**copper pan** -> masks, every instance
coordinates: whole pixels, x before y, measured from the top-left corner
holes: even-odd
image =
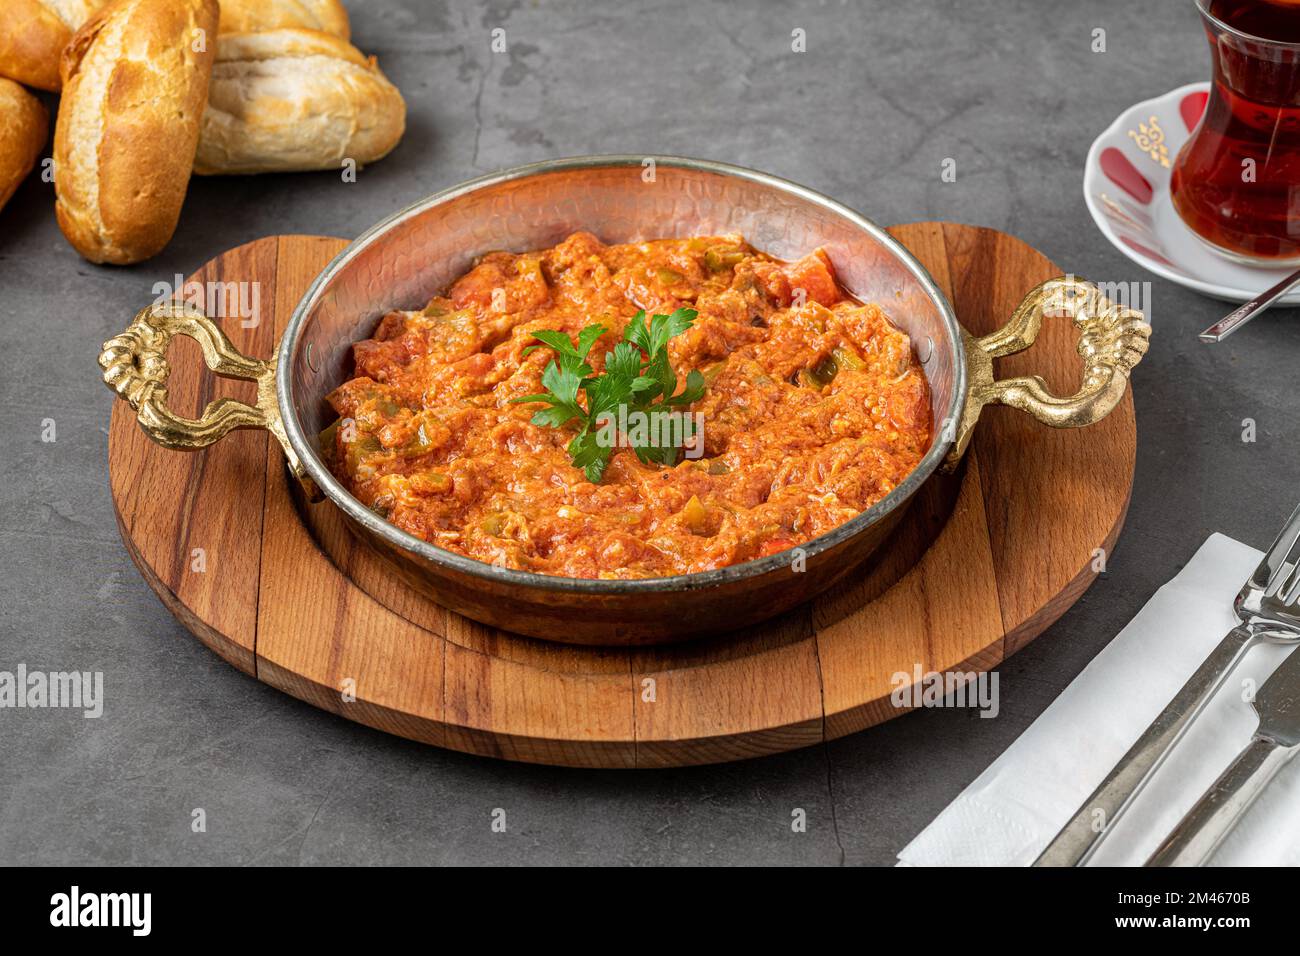
[[[1149,328],[1139,313],[1113,306],[1091,283],[1063,276],[1033,289],[999,332],[976,340],[960,327],[951,305],[916,259],[883,229],[857,212],[802,186],[753,170],[713,162],[671,157],[594,156],[537,163],[476,179],[424,199],[375,225],[344,249],[306,290],[271,361],[240,356],[213,321],[187,304],[153,305],[139,312],[125,333],[107,342],[100,360],[106,383],[135,408],[142,428],[156,442],[180,450],[202,449],[235,428],[267,428],[280,442],[305,507],[338,507],[354,533],[413,585],[446,607],[488,625],[551,640],[583,644],[638,645],[666,642],[752,625],[810,599],[858,568],[887,537],[922,484],[961,457],[984,404],[1012,404],[1052,427],[1080,427],[1099,421],[1121,401],[1131,369],[1146,351]],[[916,469],[886,497],[847,523],[790,551],[709,572],[640,580],[572,579],[498,567],[435,547],[391,525],[352,496],[327,469],[314,438],[333,417],[323,398],[351,374],[351,344],[371,335],[379,318],[389,310],[420,308],[488,251],[547,248],[577,230],[589,230],[606,242],[740,232],[759,250],[789,260],[824,246],[844,287],[862,301],[877,302],[911,338],[930,387],[935,428],[932,445]],[[196,337],[213,372],[258,382],[256,406],[225,399],[212,403],[196,421],[174,416],[166,405],[166,343],[177,331]],[[1035,339],[1045,314],[1070,316],[1081,332],[1082,387],[1067,399],[1051,395],[1038,377],[994,381],[993,358],[1026,348]]]

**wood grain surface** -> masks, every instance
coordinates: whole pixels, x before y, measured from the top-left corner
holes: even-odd
[[[748,632],[641,650],[605,650],[551,644],[483,626],[447,611],[399,583],[373,553],[350,535],[332,504],[300,508],[291,494],[279,447],[262,432],[237,432],[202,453],[169,452],[146,439],[125,403],[115,403],[110,430],[110,482],[123,539],[148,583],[185,626],[234,666],[315,706],[394,734],[457,750],[514,760],[587,767],[661,767],[719,762],[795,749],[866,728],[906,712],[890,702],[900,673],[990,670],[1056,620],[1092,582],[1098,553],[1110,554],[1123,523],[1132,483],[1136,435],[1130,396],[1106,421],[1085,430],[1053,430],[1005,407],[986,408],[970,450],[956,475],[936,476],[919,492],[898,530],[867,568],[816,601]],[[926,265],[972,334],[998,328],[1030,287],[1062,271],[1018,239],[990,230],[944,223],[919,223],[891,229]],[[306,285],[345,243],[336,239],[280,235],[232,250],[200,270],[195,279],[260,282],[261,321],[248,329],[237,319],[222,324],[237,346],[258,357],[269,356]],[[1033,349],[998,361],[999,376],[1037,373],[1063,395],[1076,389],[1081,373],[1071,323],[1049,320]],[[187,342],[172,346],[171,403],[177,412],[192,415],[217,395],[251,400],[251,385],[214,378],[203,366],[197,349]]]

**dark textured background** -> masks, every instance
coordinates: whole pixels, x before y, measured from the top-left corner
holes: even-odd
[[[397,151],[344,186],[335,173],[194,181],[175,240],[157,260],[127,270],[87,265],[63,241],[53,221],[51,186],[28,181],[0,219],[0,670],[104,670],[107,704],[99,721],[64,711],[0,710],[0,863],[885,863],[1025,728],[1214,529],[1263,547],[1295,501],[1300,445],[1295,441],[1297,328],[1294,311],[1276,311],[1218,348],[1194,338],[1225,307],[1154,279],[1154,348],[1135,378],[1140,447],[1132,509],[1108,574],[1053,628],[1002,667],[1000,717],[953,710],[920,712],[825,747],[729,766],[654,773],[583,772],[504,764],[408,743],[319,712],[237,673],[188,637],[143,583],[119,542],[105,479],[109,395],[94,363],[100,344],[152,297],[152,283],[191,271],[222,250],[277,231],[352,236],[400,206],[482,172],[549,157],[600,152],[697,155],[756,167],[826,192],[883,223],[946,218],[1016,233],[1071,271],[1111,282],[1151,279],[1107,244],[1086,216],[1080,176],[1089,142],[1129,104],[1208,75],[1208,55],[1190,0],[734,3],[663,2],[427,4],[409,0],[352,0],[355,39],[406,94],[410,129]],[[504,26],[511,52],[491,54],[489,31]],[[808,833],[790,833],[791,808],[808,810]],[[207,810],[208,833],[190,833],[191,808]],[[807,30],[808,53],[789,52],[792,28]],[[492,808],[507,809],[508,833],[490,832]],[[1090,52],[1091,30],[1107,29],[1108,53]],[[57,420],[58,442],[39,441],[43,418]],[[957,159],[957,182],[939,181],[944,157]],[[1258,442],[1241,442],[1241,421],[1258,421]]]

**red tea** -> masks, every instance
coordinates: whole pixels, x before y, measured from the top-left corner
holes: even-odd
[[[1177,158],[1172,171],[1171,198],[1178,213],[1193,231],[1224,251],[1246,259],[1279,262],[1300,259],[1300,0],[1201,0],[1214,61],[1213,86],[1202,121]]]
[[[1208,6],[1210,14],[1238,32],[1262,39],[1285,43],[1300,43],[1300,0],[1213,0]]]

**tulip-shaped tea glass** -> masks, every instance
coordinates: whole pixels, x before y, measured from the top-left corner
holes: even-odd
[[[1204,116],[1174,162],[1170,187],[1173,205],[1187,226],[1215,251],[1244,264],[1275,266],[1300,264],[1300,0],[1196,0],[1212,50],[1213,82]]]

